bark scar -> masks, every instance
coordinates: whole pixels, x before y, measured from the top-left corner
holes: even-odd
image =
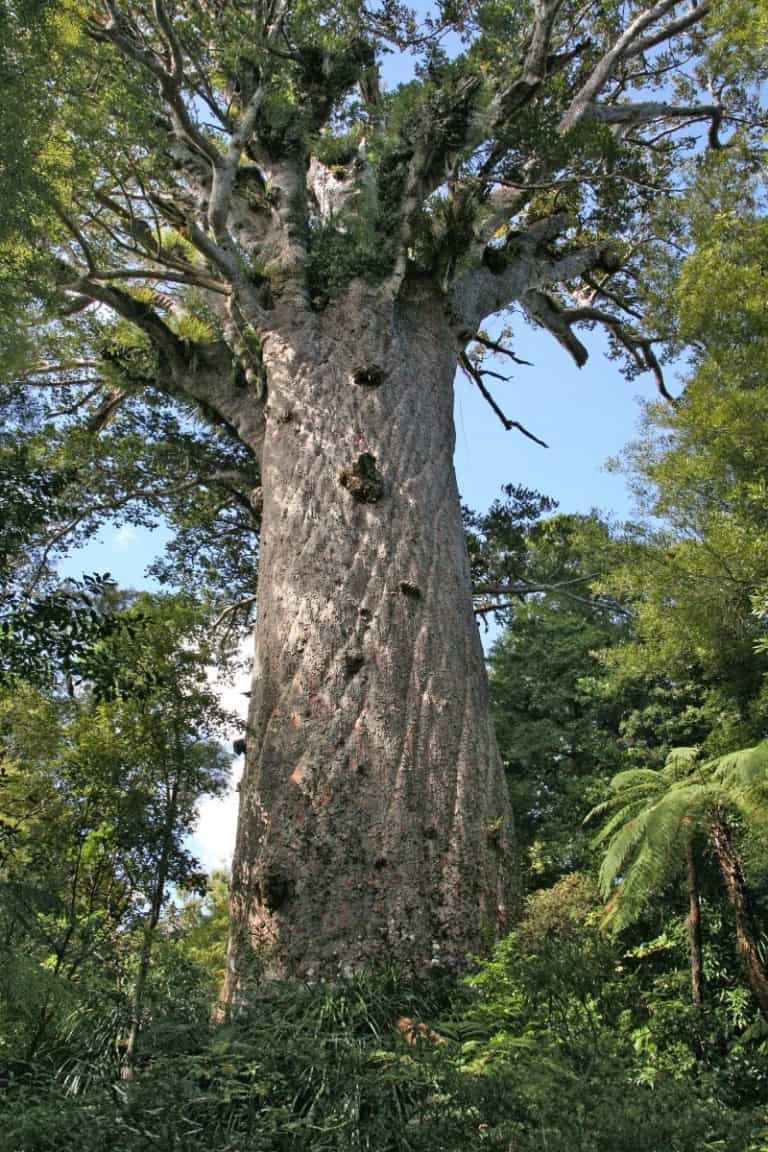
[[[352,466],[341,471],[339,478],[340,484],[347,489],[356,501],[362,503],[377,503],[383,498],[385,491],[383,480],[378,470],[376,457],[370,453],[366,452],[360,454]]]

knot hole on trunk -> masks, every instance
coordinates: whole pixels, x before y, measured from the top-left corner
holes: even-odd
[[[350,493],[357,502],[364,503],[375,503],[381,500],[384,495],[384,482],[378,470],[376,457],[370,453],[361,453],[351,467],[343,470],[339,476],[339,481]]]
[[[257,891],[261,902],[270,912],[274,912],[284,905],[291,897],[293,893],[293,884],[291,878],[275,864],[266,868],[259,881]]]
[[[354,383],[360,386],[371,388],[379,388],[384,382],[386,374],[384,370],[380,365],[374,363],[354,368],[352,374]]]

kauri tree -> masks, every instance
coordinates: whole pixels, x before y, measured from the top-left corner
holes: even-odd
[[[20,422],[34,405],[45,436],[64,424],[86,455],[90,436],[108,438],[103,467],[110,471],[133,419],[135,460],[147,444],[140,484],[168,486],[172,499],[200,484],[228,494],[260,527],[256,653],[234,873],[229,988],[234,992],[257,952],[260,973],[329,974],[395,955],[417,968],[451,965],[499,935],[515,903],[511,816],[490,718],[453,462],[452,382],[458,362],[511,427],[488,387],[482,352],[515,356],[487,319],[514,311],[552,334],[581,366],[588,356],[576,327],[602,325],[632,371],[651,371],[665,388],[639,300],[644,264],[657,243],[648,207],[671,192],[680,157],[726,144],[746,155],[759,140],[757,98],[721,33],[730,12],[719,3],[517,0],[439,3],[428,17],[392,0],[64,0],[11,0],[0,19],[3,56],[2,277],[5,402]],[[391,87],[379,73],[393,52],[414,63],[414,79]],[[167,445],[152,428],[182,411]],[[190,408],[206,423],[208,438],[191,433]]]

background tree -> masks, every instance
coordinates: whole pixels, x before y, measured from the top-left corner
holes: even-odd
[[[738,749],[765,736],[765,652],[760,650],[764,622],[754,608],[768,571],[765,530],[767,508],[764,434],[766,323],[761,301],[766,232],[761,206],[764,190],[759,174],[741,178],[729,159],[716,157],[699,167],[675,227],[690,253],[677,272],[664,265],[657,270],[654,308],[666,313],[665,328],[676,347],[689,347],[691,363],[684,393],[673,407],[647,406],[642,437],[628,448],[622,464],[648,517],[605,586],[631,608],[635,618],[633,642],[610,656],[616,681],[642,680],[653,674],[679,694],[683,683],[690,686],[677,703],[678,716],[699,717],[674,743],[703,743],[712,754]]]
[[[73,696],[17,684],[2,698],[2,786],[0,790],[0,904],[5,948],[17,958],[8,971],[10,1003],[23,975],[39,987],[39,997],[29,996],[18,1025],[30,1027],[28,1056],[42,1043],[55,1043],[60,1035],[62,1002],[66,1013],[86,987],[113,988],[106,1000],[126,1004],[124,1067],[130,1075],[134,1069],[153,946],[171,886],[199,886],[205,882],[186,842],[193,826],[199,797],[223,789],[230,759],[216,742],[226,719],[206,675],[211,654],[201,634],[199,609],[183,598],[144,596],[122,611],[127,624],[102,641],[98,661],[112,665],[111,697],[99,700],[86,687]]]
[[[511,518],[514,505],[497,503],[486,517],[477,518],[487,533],[481,543],[474,536],[469,542],[479,609],[485,618],[490,611],[505,621],[505,629],[493,646],[489,660],[491,700],[499,745],[516,817],[516,829],[526,883],[531,887],[547,887],[565,873],[589,867],[592,853],[580,823],[624,755],[619,731],[629,700],[604,688],[605,673],[597,655],[628,638],[630,617],[623,606],[593,592],[593,586],[614,566],[616,547],[609,526],[597,517],[555,516],[518,524]]]
[[[40,460],[31,443],[17,443],[11,433],[0,434],[0,620],[0,679],[4,684],[18,676],[29,682],[48,683],[60,676],[71,685],[85,674],[85,665],[94,646],[115,624],[109,613],[109,574],[87,576],[81,581],[57,579],[44,547],[36,547],[37,539],[62,517],[68,474]]]

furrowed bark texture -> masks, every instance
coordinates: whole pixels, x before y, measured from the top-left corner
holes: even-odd
[[[264,493],[256,653],[238,836],[233,869],[233,920],[227,991],[233,997],[249,969],[262,979],[285,975],[328,976],[394,957],[416,968],[456,965],[497,938],[508,914],[512,895],[512,827],[503,775],[487,706],[483,657],[474,614],[454,465],[453,384],[457,349],[443,310],[429,293],[387,303],[362,289],[282,335],[270,334],[264,348],[269,400],[262,463]]]

